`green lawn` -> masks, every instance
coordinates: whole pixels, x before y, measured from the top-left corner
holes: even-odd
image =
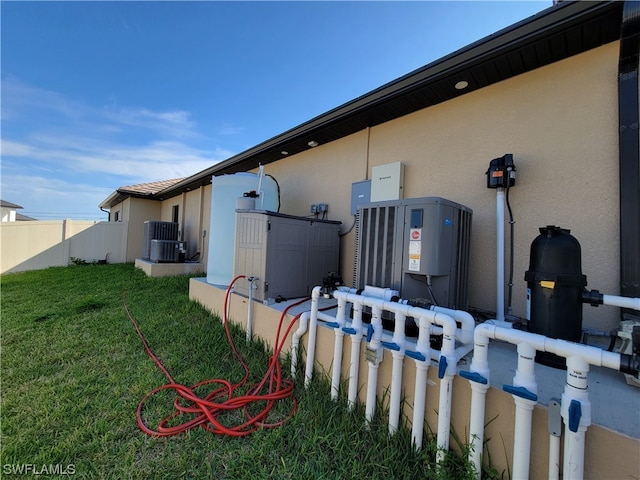
[[[378,479],[472,478],[469,465],[450,454],[444,464],[436,468],[433,442],[417,454],[410,448],[410,432],[402,430],[390,438],[383,415],[365,429],[362,406],[349,413],[343,401],[331,402],[328,382],[318,374],[307,391],[296,381],[297,413],[281,427],[261,429],[243,438],[215,435],[199,427],[173,437],[148,437],[136,424],[136,410],[142,397],[168,380],[148,356],[123,308],[123,297],[151,347],[177,382],[188,386],[209,378],[225,378],[235,383],[244,373],[229,348],[221,321],[188,298],[188,276],[156,279],[148,278],[131,264],[70,266],[1,276],[1,407],[0,477],[6,477],[23,467],[45,473],[38,478],[61,478],[46,471],[73,473],[76,478],[149,479],[153,478],[276,479]],[[243,331],[231,328],[238,350],[246,358],[255,381],[263,376],[269,356],[262,343],[245,344]],[[152,398],[143,412],[151,428],[172,412],[175,394],[168,392]],[[275,406],[273,415],[282,419],[292,407],[287,399]],[[283,360],[283,372],[286,376],[290,366]]]

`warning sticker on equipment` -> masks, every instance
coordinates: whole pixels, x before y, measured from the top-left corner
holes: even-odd
[[[410,233],[409,250],[409,254],[408,271],[420,271],[421,253],[421,229],[411,229]]]

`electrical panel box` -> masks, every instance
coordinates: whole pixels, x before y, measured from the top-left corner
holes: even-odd
[[[351,215],[356,215],[357,211],[359,205],[367,204],[370,203],[371,193],[371,180],[363,180],[365,181],[356,182],[352,183],[351,198]]]
[[[372,167],[371,180],[371,201],[373,202],[403,199],[404,165],[400,162]]]
[[[273,302],[280,297],[286,299],[303,297],[309,295],[314,287],[322,284],[323,277],[329,273],[339,271],[339,231],[341,222],[293,216],[269,211],[247,210],[237,210],[234,275],[254,276],[258,278],[254,283],[255,289],[252,293],[253,298],[268,304]],[[233,288],[236,292],[249,296],[249,282],[238,281]]]
[[[423,299],[431,303],[450,308],[467,309],[467,284],[472,210],[460,204],[438,197],[423,197],[395,201],[370,203],[359,208],[356,238],[356,256],[354,268],[354,287],[363,289],[365,285],[392,288],[399,291],[402,299]]]

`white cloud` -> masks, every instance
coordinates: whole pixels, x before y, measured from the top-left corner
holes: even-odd
[[[178,109],[163,110],[140,106],[97,106],[81,102],[52,91],[22,83],[9,77],[2,82],[2,136],[0,150],[2,157],[2,199],[25,206],[25,212],[42,212],[62,218],[71,212],[96,212],[102,215],[97,206],[119,186],[190,176],[236,153],[215,145],[197,130],[195,122],[190,112]]]

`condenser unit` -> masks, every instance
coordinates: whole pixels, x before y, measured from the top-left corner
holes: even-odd
[[[472,210],[460,204],[438,197],[423,197],[392,201],[378,202],[362,205],[358,209],[354,274],[354,287],[363,289],[365,285],[391,288],[399,291],[402,299],[419,299],[448,308],[467,309],[467,284]]]
[[[151,239],[150,256],[150,261],[157,263],[183,262],[185,257],[186,249],[186,242],[183,241]]]
[[[151,242],[154,240],[170,240],[177,241],[178,239],[179,224],[176,222],[152,221],[144,221],[143,253],[142,259],[146,260],[150,260],[151,256]]]

